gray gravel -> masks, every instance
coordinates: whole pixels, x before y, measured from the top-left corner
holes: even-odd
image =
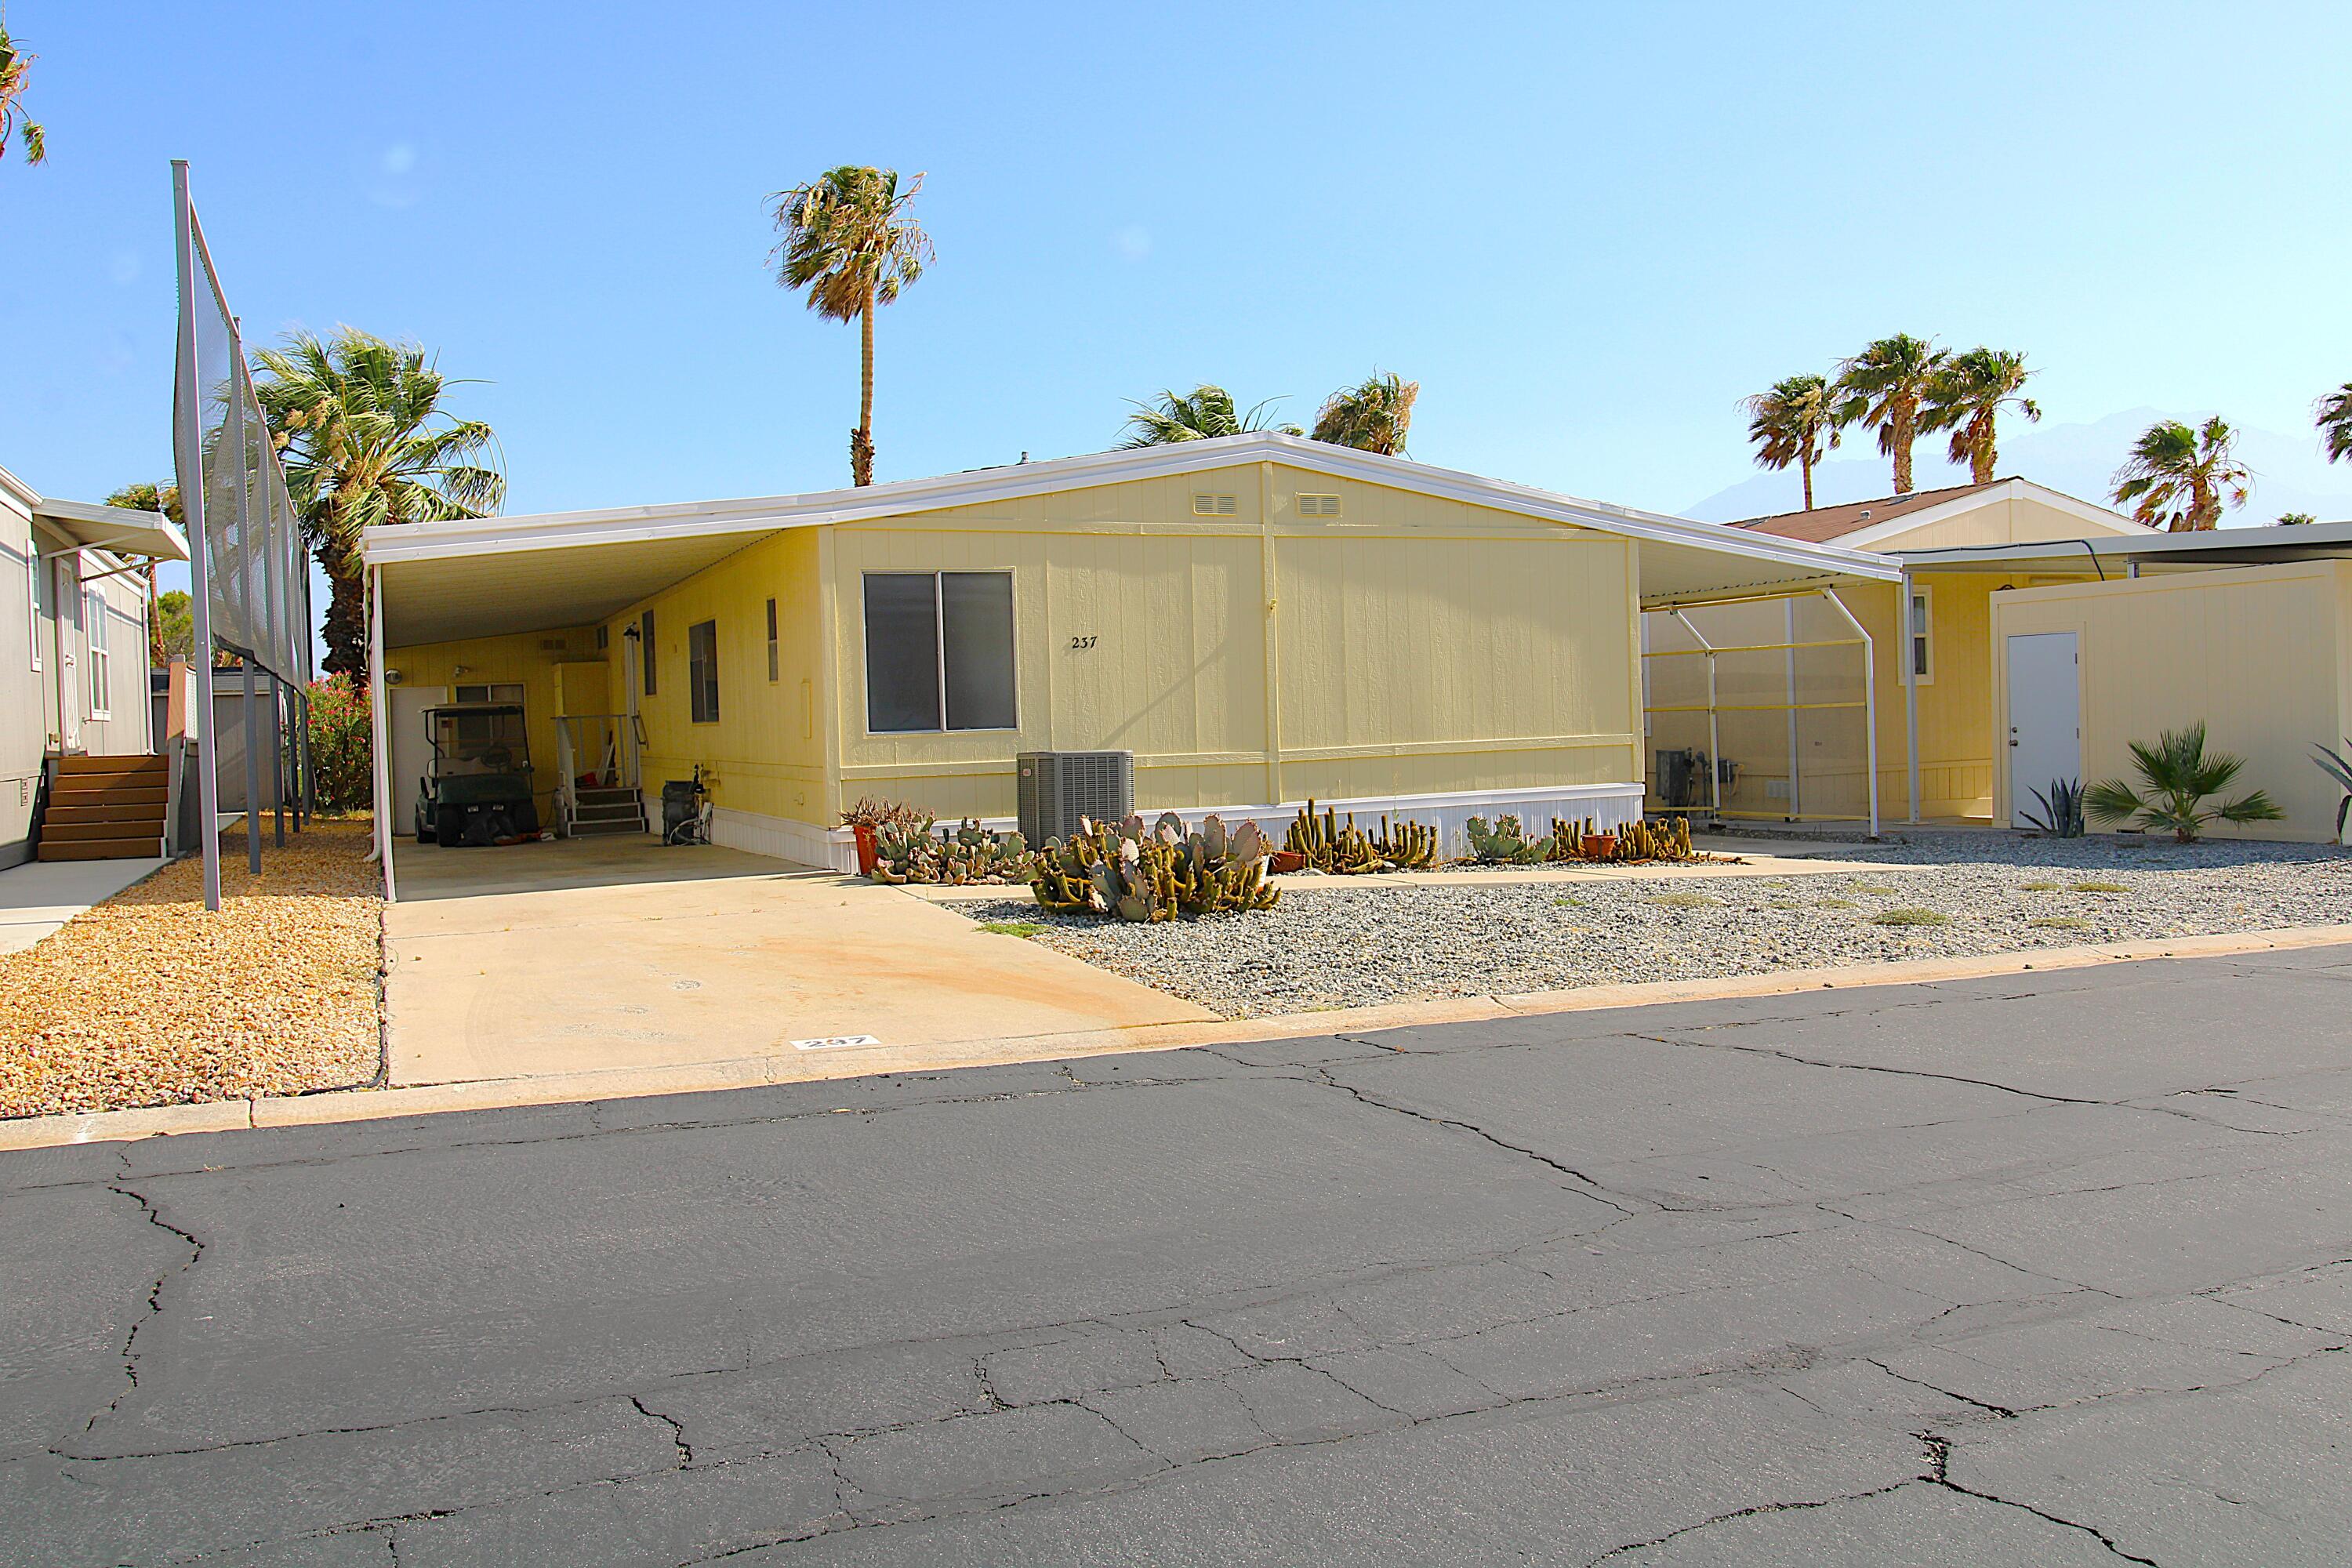
[[[1140,926],[1050,913],[1027,898],[947,906],[976,921],[1035,922],[1034,941],[1230,1016],[1251,1016],[1404,1000],[1756,973],[1847,963],[1983,954],[2111,942],[2352,922],[2352,850],[2292,845],[2014,839],[1988,835],[1916,835],[1909,843],[1842,847],[1840,857],[1925,868],[1764,877],[1667,876],[1638,882],[1419,886],[1348,882],[1289,887],[1273,911]],[[1924,923],[1880,923],[1918,910]]]

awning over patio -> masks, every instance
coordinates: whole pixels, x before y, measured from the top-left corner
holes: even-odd
[[[181,530],[160,513],[110,506],[44,499],[31,508],[36,518],[69,538],[79,548],[103,550],[123,556],[149,557],[167,561],[185,561],[188,557],[186,540]]]

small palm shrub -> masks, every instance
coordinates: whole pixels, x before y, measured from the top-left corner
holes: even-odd
[[[2084,790],[2078,779],[2053,779],[2047,790],[2032,792],[2041,808],[2039,815],[2029,810],[2021,814],[2028,824],[2036,830],[2054,837],[2067,838],[2083,837],[2085,831]]]
[[[2339,804],[2336,822],[2336,837],[2340,844],[2344,837],[2347,816],[2352,816],[2352,739],[2347,739],[2344,752],[2314,742],[2314,761],[2331,780],[2346,792]]]
[[[2135,742],[2129,745],[2143,789],[2136,789],[2120,780],[2103,781],[2085,791],[2084,803],[2089,817],[2101,822],[2171,831],[2179,844],[2193,843],[2214,820],[2241,824],[2282,819],[2284,812],[2259,788],[2210,809],[2205,804],[2230,785],[2244,767],[2244,759],[2231,753],[2206,752],[2206,725],[2200,720],[2182,730],[2163,731],[2157,742]]]

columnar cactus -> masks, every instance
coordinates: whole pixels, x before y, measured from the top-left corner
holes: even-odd
[[[1392,825],[1384,814],[1378,837],[1369,836],[1357,827],[1352,812],[1342,825],[1335,810],[1327,808],[1318,816],[1311,799],[1290,826],[1285,840],[1286,851],[1301,856],[1309,867],[1320,872],[1347,875],[1425,868],[1436,862],[1437,830],[1410,820]]]

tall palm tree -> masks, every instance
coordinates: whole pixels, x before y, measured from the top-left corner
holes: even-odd
[[[2037,404],[2021,392],[2032,374],[2021,353],[1978,348],[1952,356],[1929,384],[1920,426],[1923,432],[1951,431],[1948,455],[1953,463],[1968,463],[1973,484],[1986,484],[1995,478],[1998,458],[1996,420],[2003,407],[2011,408],[2030,422],[2038,422],[2042,413]]]
[[[1840,423],[1874,426],[1878,431],[1880,451],[1892,458],[1894,491],[1905,495],[1913,489],[1913,454],[1922,406],[1932,383],[1949,357],[1947,352],[1906,332],[1874,342],[1840,364],[1836,385]]]
[[[2210,531],[2218,526],[2225,506],[2243,507],[2252,491],[2252,471],[2234,458],[2235,433],[2217,416],[2193,430],[2184,422],[2167,420],[2151,425],[2135,442],[2129,458],[2114,477],[2113,500],[2117,506],[2132,505],[2134,520],[2171,531]]]
[[[1333,392],[1321,406],[1311,434],[1313,439],[1391,456],[1403,456],[1406,451],[1409,428],[1419,389],[1418,383],[1402,381],[1396,374],[1376,372],[1360,384]]]
[[[1749,416],[1748,437],[1759,446],[1755,461],[1762,468],[1782,471],[1793,462],[1801,468],[1804,510],[1813,510],[1813,468],[1840,442],[1841,434],[1832,386],[1823,375],[1807,373],[1780,379],[1769,391],[1745,398],[1742,405]]]
[[[1231,436],[1262,430],[1292,436],[1305,434],[1297,425],[1271,423],[1267,411],[1279,398],[1266,398],[1242,413],[1227,390],[1213,384],[1202,384],[1188,395],[1164,389],[1155,404],[1134,403],[1135,412],[1128,416],[1129,437],[1119,444],[1122,449]]]
[[[140,481],[119,488],[106,498],[106,505],[159,513],[176,525],[184,528],[184,519],[177,484]],[[163,668],[169,658],[160,611],[156,563],[152,557],[147,560],[143,573],[146,591],[150,668]]]
[[[2315,423],[2322,436],[2323,448],[2328,460],[2334,462],[2352,456],[2352,382],[2347,382],[2339,388],[2317,400],[2315,405]]]
[[[773,194],[775,228],[784,237],[771,251],[780,286],[806,292],[806,305],[825,319],[858,322],[861,335],[860,416],[850,443],[853,485],[873,483],[874,312],[878,306],[894,302],[904,287],[918,279],[935,255],[930,241],[907,210],[925,179],[920,173],[901,191],[897,171],[844,164],[799,187]]]
[[[20,51],[11,39],[4,22],[0,22],[0,157],[5,156],[9,135],[13,132],[18,136],[27,165],[40,165],[46,159],[45,130],[41,124],[30,119],[21,105],[30,65],[38,57]]]
[[[503,503],[506,481],[496,465],[496,437],[487,422],[458,419],[440,406],[449,382],[417,344],[390,342],[346,325],[327,341],[299,330],[256,355],[256,392],[286,472],[287,482],[305,538],[331,581],[331,600],[321,634],[329,650],[323,668],[362,681],[368,676],[364,586],[358,552],[362,530],[371,526],[490,515]]]

